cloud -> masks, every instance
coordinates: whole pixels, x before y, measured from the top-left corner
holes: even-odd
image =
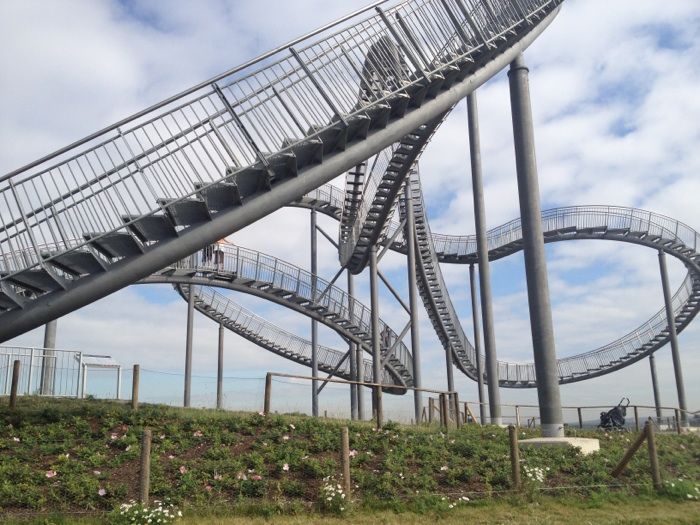
[[[700,227],[700,209],[696,203],[700,165],[700,99],[695,95],[700,78],[696,57],[700,54],[700,10],[696,2],[678,0],[660,9],[655,1],[567,0],[556,20],[527,52],[543,207],[584,204],[611,204],[644,207]],[[319,0],[239,2],[212,0],[206,2],[78,1],[59,4],[29,0],[0,3],[0,67],[6,80],[0,84],[0,172],[6,172],[183,89],[238,64],[361,6],[364,2],[327,3]],[[560,356],[587,350],[621,336],[654,313],[662,304],[654,251],[608,243],[564,243],[547,249],[556,338]],[[131,287],[61,319],[58,345],[113,354],[124,363],[139,361],[156,369],[183,369],[185,304],[166,287]],[[421,173],[432,229],[436,232],[463,234],[474,232],[465,104],[459,104],[435,136],[421,160]],[[507,77],[503,72],[478,91],[487,216],[489,228],[519,216]],[[521,254],[492,264],[498,357],[530,362],[532,352]],[[233,235],[232,241],[309,268],[308,210],[281,210]],[[562,387],[564,402],[610,403],[623,393],[651,402],[647,365],[643,362],[606,377]],[[269,369],[305,372],[309,370],[256,348],[240,337],[227,335],[227,373],[260,374]],[[424,312],[420,311],[424,384],[445,387],[444,353]],[[217,326],[198,315],[195,338],[195,371],[214,374]],[[290,311],[241,294],[232,294],[246,306],[299,334],[308,335],[308,320]],[[466,331],[472,333],[467,268],[443,265],[444,274]],[[700,388],[691,376],[700,363],[691,349],[700,342],[700,330],[691,325],[681,336],[688,397],[694,405],[700,401]],[[404,257],[389,253],[381,266],[396,288],[406,297]],[[331,245],[319,236],[319,270],[328,280],[336,273],[338,257]],[[676,404],[668,351],[662,349],[658,359],[665,403]],[[382,316],[399,332],[407,316],[386,291],[382,291]],[[502,391],[503,402],[537,401],[535,392]],[[455,374],[464,399],[475,399],[475,383]],[[358,297],[369,303],[366,272],[355,279]],[[41,344],[40,329],[16,339],[14,343]],[[337,236],[336,222],[321,216],[318,223],[333,237]],[[684,278],[682,265],[670,262],[674,287]],[[322,339],[341,348],[343,344],[330,330],[322,329]]]

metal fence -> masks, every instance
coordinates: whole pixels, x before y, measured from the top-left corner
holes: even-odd
[[[120,396],[121,376],[121,367],[109,356],[89,354],[80,351],[32,347],[0,346],[0,392],[4,395],[10,395],[13,361],[20,360],[20,373],[18,388],[18,395],[34,395],[54,397],[83,397],[87,394],[88,377],[89,370],[104,369],[113,369],[116,373],[112,378],[116,385],[116,398]]]

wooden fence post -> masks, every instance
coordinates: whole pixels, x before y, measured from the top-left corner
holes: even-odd
[[[20,360],[14,360],[13,367],[11,383],[10,400],[9,405],[11,409],[15,409],[16,407],[18,387],[19,383],[20,371]],[[30,372],[31,375],[31,369]]]
[[[612,472],[612,476],[616,478],[620,475],[627,465],[636,451],[640,448],[644,441],[647,437],[648,433],[647,434],[648,427],[645,427],[631,446],[627,451],[621,460]]]
[[[434,404],[434,398],[430,397],[428,399],[428,424],[432,424],[433,420]]]
[[[348,427],[342,427],[341,432],[341,463],[343,467],[343,485],[346,498],[350,498],[351,484],[350,474],[349,435]]]
[[[270,413],[271,400],[272,378],[272,374],[268,372],[266,375],[264,395],[264,404],[263,413],[266,415]]]
[[[137,410],[138,406],[140,374],[140,364],[134,364],[132,374],[132,387],[131,406],[133,410]]]
[[[516,428],[520,428],[520,413],[519,409],[520,407],[516,405],[515,407],[515,411],[516,425],[515,423]]]
[[[638,433],[639,429],[640,431],[639,422],[638,407],[635,405],[633,408],[634,413],[635,425],[635,429]]]
[[[143,505],[148,505],[150,486],[150,459],[151,449],[152,431],[149,429],[144,429],[141,440],[140,476],[139,493],[139,500]]]
[[[508,429],[509,431],[510,452],[511,466],[513,488],[518,491],[521,486],[521,479],[519,455],[519,445],[518,441],[517,430],[514,425],[509,425]]]
[[[682,433],[681,423],[680,410],[678,409],[674,409],[676,430],[679,435]]]
[[[447,395],[442,392],[439,396],[440,410],[440,421],[442,426],[446,429],[449,427],[449,409],[448,404]]]
[[[459,397],[457,392],[453,392],[453,402],[452,404],[454,408],[454,413],[455,417],[456,427],[459,428],[461,427],[461,422],[460,415],[461,417],[461,412],[459,409]]]
[[[656,491],[660,491],[662,486],[655,440],[655,435],[653,423],[650,419],[645,425],[645,431],[647,438],[648,450],[650,462],[650,467],[653,485]]]

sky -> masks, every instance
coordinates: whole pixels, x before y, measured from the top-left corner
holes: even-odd
[[[668,1],[661,10],[656,0],[566,0],[558,17],[524,55],[529,68],[542,207],[602,204],[632,206],[664,214],[700,229],[700,178],[700,95],[700,5],[692,0]],[[128,115],[365,5],[366,1],[324,2],[317,0],[200,1],[72,0],[57,2],[6,0],[0,3],[0,173],[6,173]],[[579,241],[546,246],[557,354],[562,357],[594,349],[628,333],[659,310],[663,303],[656,252],[638,246],[596,241]],[[110,355],[127,366],[137,362],[145,369],[179,375],[184,365],[186,304],[166,285],[131,286],[58,320],[58,347]],[[432,231],[467,235],[474,232],[465,104],[461,102],[438,131],[421,159],[421,175]],[[495,227],[519,216],[507,77],[503,71],[478,90],[487,226]],[[491,264],[498,359],[531,362],[532,353],[522,253]],[[303,210],[283,209],[235,234],[233,241],[309,268],[309,213]],[[560,387],[564,405],[612,405],[625,395],[638,404],[653,404],[648,361],[644,360],[611,375]],[[309,370],[261,349],[230,332],[226,336],[225,376],[230,377],[262,377],[267,370],[307,374]],[[679,337],[689,408],[700,409],[700,323],[692,323]],[[424,385],[445,388],[445,355],[421,307],[421,353]],[[197,314],[194,339],[194,373],[207,378],[216,374],[217,325]],[[298,335],[309,335],[309,320],[289,310],[243,294],[231,294],[231,298]],[[466,265],[441,265],[467,335],[473,334]],[[669,346],[656,353],[663,405],[678,405]],[[382,260],[381,268],[406,298],[405,258],[392,252]],[[383,291],[380,315],[399,333],[407,319],[399,304]],[[320,237],[319,273],[329,280],[338,269],[336,250]],[[501,389],[502,403],[536,403],[535,390]],[[153,381],[163,398],[181,398],[179,383],[154,374]],[[456,371],[461,400],[477,400],[475,383]],[[7,343],[40,347],[44,338],[39,328]],[[668,260],[672,286],[675,291],[685,275],[681,262]],[[320,328],[321,343],[343,348],[341,339],[328,328]],[[360,299],[369,303],[366,272],[356,279]],[[333,237],[337,237],[337,222],[321,215],[318,223]],[[325,393],[320,396],[329,408],[342,401]],[[205,397],[213,385],[205,381],[198,392]],[[231,380],[232,399],[239,387]]]

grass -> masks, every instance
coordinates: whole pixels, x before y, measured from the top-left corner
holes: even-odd
[[[338,458],[341,425],[349,425],[351,450],[356,451],[351,461],[354,504],[345,510],[353,523],[410,523],[433,518],[446,524],[459,519],[478,522],[493,513],[503,522],[543,522],[542,511],[563,523],[599,513],[591,522],[598,523],[606,516],[626,516],[615,509],[624,508],[629,516],[667,516],[675,522],[698,513],[697,502],[683,500],[700,492],[700,436],[658,435],[657,445],[664,478],[668,481],[661,496],[654,495],[649,485],[648,460],[644,449],[637,453],[620,479],[612,479],[610,472],[635,436],[624,433],[609,434],[575,431],[571,434],[601,438],[601,452],[584,457],[574,449],[522,449],[524,489],[516,498],[511,491],[507,430],[496,427],[466,427],[445,433],[436,428],[400,426],[390,423],[378,432],[368,423],[347,423],[295,415],[283,416],[180,409],[148,405],[133,413],[126,405],[111,402],[22,398],[17,411],[0,406],[0,516],[29,517],[54,513],[46,523],[76,522],[81,513],[90,513],[101,520],[120,504],[138,496],[139,435],[146,426],[153,431],[151,487],[152,498],[171,501],[191,516],[208,516],[205,522],[189,516],[185,523],[240,523],[274,518],[274,523],[326,523],[341,505],[325,505],[320,490],[341,473]],[[536,433],[522,429],[520,438],[535,437]],[[239,517],[218,521],[217,515],[233,514]]]

